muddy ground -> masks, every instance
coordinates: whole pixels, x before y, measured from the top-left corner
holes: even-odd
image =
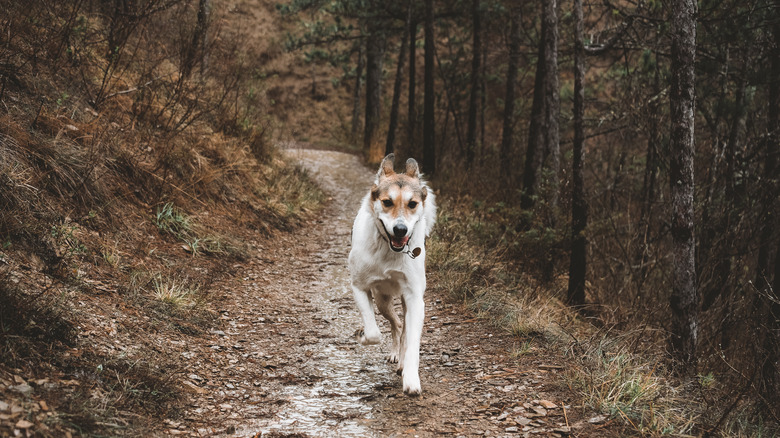
[[[191,339],[175,348],[186,366],[184,385],[191,390],[182,418],[161,424],[163,433],[199,436],[441,436],[601,436],[605,425],[581,409],[569,397],[560,374],[567,365],[554,357],[511,354],[518,342],[463,309],[462,305],[428,291],[426,298],[426,317],[421,350],[422,397],[404,396],[393,366],[383,360],[389,349],[387,325],[379,318],[384,338],[380,346],[361,347],[353,336],[361,321],[352,300],[346,264],[351,224],[360,199],[370,187],[374,175],[354,156],[338,152],[290,149],[285,152],[303,164],[329,195],[328,206],[320,216],[293,234],[280,234],[271,239],[251,243],[255,249],[246,264],[238,269],[240,284],[227,291],[217,328],[196,340]]]

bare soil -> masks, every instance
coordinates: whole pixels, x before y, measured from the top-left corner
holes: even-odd
[[[330,196],[325,212],[293,234],[278,234],[268,241],[251,243],[256,249],[239,269],[221,309],[218,326],[205,335],[190,337],[174,352],[185,365],[183,384],[190,392],[182,418],[165,422],[159,433],[198,436],[463,436],[603,436],[598,420],[572,404],[560,376],[566,365],[558,356],[512,355],[517,341],[444,297],[430,292],[426,297],[426,317],[421,350],[422,397],[405,396],[393,365],[383,362],[388,350],[388,326],[382,326],[385,339],[379,347],[361,347],[352,336],[361,323],[353,304],[346,265],[351,224],[361,197],[369,189],[374,173],[362,165],[357,157],[344,153],[318,150],[288,149],[287,153],[302,163]]]

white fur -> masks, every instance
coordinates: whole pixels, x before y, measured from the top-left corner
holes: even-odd
[[[375,318],[373,300],[382,315],[389,321],[391,327],[392,347],[388,360],[397,363],[397,372],[402,375],[404,392],[411,395],[418,395],[422,392],[419,376],[419,354],[424,315],[424,304],[423,297],[426,286],[425,261],[425,239],[430,233],[435,221],[436,211],[435,196],[425,182],[420,183],[427,189],[427,196],[414,213],[400,219],[409,229],[410,239],[404,252],[393,252],[382,227],[392,234],[393,224],[383,214],[380,200],[373,201],[370,193],[364,197],[354,223],[352,233],[352,248],[349,255],[349,266],[354,297],[363,320],[364,330],[358,332],[358,341],[364,345],[379,344],[380,332]],[[392,303],[395,297],[401,297],[404,310],[404,324],[400,321]],[[422,252],[414,259],[406,252],[419,247]],[[379,182],[381,170],[375,183]]]

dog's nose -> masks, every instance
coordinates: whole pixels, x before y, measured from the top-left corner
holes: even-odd
[[[403,224],[395,224],[393,228],[393,233],[395,237],[400,237],[405,236],[408,230],[408,228]]]

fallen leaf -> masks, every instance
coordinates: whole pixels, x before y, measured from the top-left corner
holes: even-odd
[[[588,422],[592,424],[597,424],[605,422],[607,419],[607,417],[603,415],[599,415],[589,419]]]
[[[539,404],[545,408],[550,409],[558,408],[556,407],[558,406],[554,403],[548,400],[541,400],[540,399]]]
[[[15,425],[16,428],[23,429],[27,429],[35,425],[27,420],[21,419]]]
[[[40,406],[43,411],[49,411],[49,408],[46,402],[42,400],[38,402]]]

